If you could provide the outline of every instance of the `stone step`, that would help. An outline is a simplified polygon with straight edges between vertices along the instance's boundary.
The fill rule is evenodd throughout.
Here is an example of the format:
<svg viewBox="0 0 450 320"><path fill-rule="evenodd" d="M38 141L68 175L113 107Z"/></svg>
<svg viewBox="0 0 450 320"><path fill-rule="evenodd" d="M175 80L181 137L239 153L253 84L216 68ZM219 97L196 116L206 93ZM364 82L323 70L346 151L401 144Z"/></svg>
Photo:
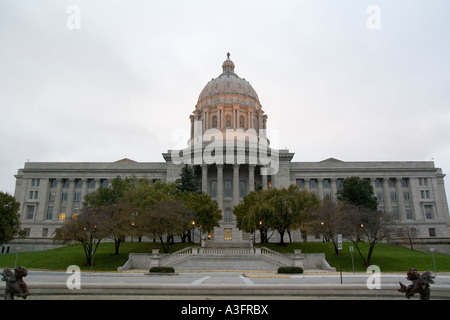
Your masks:
<svg viewBox="0 0 450 320"><path fill-rule="evenodd" d="M210 241L206 241L205 244L205 248L250 248L251 246L249 241L241 242L220 242Z"/></svg>

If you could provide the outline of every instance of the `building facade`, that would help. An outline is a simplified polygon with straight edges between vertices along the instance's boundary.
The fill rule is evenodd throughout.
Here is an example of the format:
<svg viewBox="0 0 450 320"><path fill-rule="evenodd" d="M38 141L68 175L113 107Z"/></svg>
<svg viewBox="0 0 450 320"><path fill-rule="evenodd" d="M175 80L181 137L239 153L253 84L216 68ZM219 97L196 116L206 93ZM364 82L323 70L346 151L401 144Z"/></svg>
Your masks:
<svg viewBox="0 0 450 320"><path fill-rule="evenodd" d="M285 187L295 183L299 188L315 192L319 198L335 198L337 189L343 178L358 176L371 182L381 210L392 212L395 217L395 224L415 228L417 238L449 238L450 219L444 184L444 175L441 169L435 167L433 162L346 162L331 158L318 162L292 162L294 154L285 149L277 150L270 148L270 138L267 134L267 116L262 109L257 93L248 82L234 73L235 66L228 56L222 66L222 73L216 78L208 82L200 94L195 109L190 117L191 134L188 146L183 150L170 150L162 155L165 161L146 163L125 159L108 163L87 163L27 162L16 174L15 199L20 202L21 224L30 239L52 239L54 230L73 214L79 212L84 196L102 186L107 187L113 179L119 176L123 178L134 176L170 182L178 179L182 168L185 164L193 166L199 183L199 191L207 193L218 203L223 215L220 226L207 236L211 241L242 241L248 239L248 235L237 229L233 208L242 201L246 194L259 188ZM294 233L294 241L300 241L300 233ZM279 241L274 235L272 241Z"/></svg>

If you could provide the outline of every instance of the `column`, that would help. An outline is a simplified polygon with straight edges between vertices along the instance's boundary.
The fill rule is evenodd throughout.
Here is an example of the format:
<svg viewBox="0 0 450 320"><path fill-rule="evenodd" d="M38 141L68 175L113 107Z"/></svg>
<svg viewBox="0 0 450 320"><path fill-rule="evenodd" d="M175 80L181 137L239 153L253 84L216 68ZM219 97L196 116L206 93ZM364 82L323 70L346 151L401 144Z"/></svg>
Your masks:
<svg viewBox="0 0 450 320"><path fill-rule="evenodd" d="M255 191L254 184L254 175L255 165L250 165L248 166L249 174L249 192Z"/></svg>
<svg viewBox="0 0 450 320"><path fill-rule="evenodd" d="M392 212L392 208L390 194L389 186L388 182L389 178L383 178L383 186L384 196L385 212Z"/></svg>
<svg viewBox="0 0 450 320"><path fill-rule="evenodd" d="M317 185L318 191L318 198L320 199L324 199L323 188L323 180L325 179L321 178L319 178L317 179L318 187Z"/></svg>
<svg viewBox="0 0 450 320"><path fill-rule="evenodd" d="M223 165L221 164L216 164L217 170L217 199L218 205L220 210L223 210L223 185L224 187L223 178Z"/></svg>
<svg viewBox="0 0 450 320"><path fill-rule="evenodd" d="M67 218L72 215L73 211L74 200L75 190L75 180L74 178L70 178L69 181L69 187L67 205L66 214L66 218Z"/></svg>
<svg viewBox="0 0 450 320"><path fill-rule="evenodd" d="M308 178L305 178L304 181L304 188L306 191L310 191L310 180L312 179Z"/></svg>
<svg viewBox="0 0 450 320"><path fill-rule="evenodd" d="M262 176L262 188L263 190L267 190L268 188L268 178L266 174L260 176Z"/></svg>
<svg viewBox="0 0 450 320"><path fill-rule="evenodd" d="M87 178L83 178L82 181L81 199L81 202L85 201L84 200L85 195L86 197L88 186L88 180Z"/></svg>
<svg viewBox="0 0 450 320"><path fill-rule="evenodd" d="M335 178L331 178L331 197L334 201L335 200L337 199L336 195L337 191L337 179Z"/></svg>
<svg viewBox="0 0 450 320"><path fill-rule="evenodd" d="M401 182L402 178L396 178L395 187L396 185L397 198L398 212L399 216L399 220L402 221L406 220L406 215L404 201L403 191Z"/></svg>
<svg viewBox="0 0 450 320"><path fill-rule="evenodd" d="M52 220L58 220L61 208L62 187L62 179L57 179L57 183L55 195L55 200L53 209L53 213Z"/></svg>
<svg viewBox="0 0 450 320"><path fill-rule="evenodd" d="M235 206L239 204L239 164L233 164L233 205Z"/></svg>
<svg viewBox="0 0 450 320"><path fill-rule="evenodd" d="M204 165L201 165L202 171L202 192L204 193L208 193L207 176L208 166L206 164L202 164Z"/></svg>

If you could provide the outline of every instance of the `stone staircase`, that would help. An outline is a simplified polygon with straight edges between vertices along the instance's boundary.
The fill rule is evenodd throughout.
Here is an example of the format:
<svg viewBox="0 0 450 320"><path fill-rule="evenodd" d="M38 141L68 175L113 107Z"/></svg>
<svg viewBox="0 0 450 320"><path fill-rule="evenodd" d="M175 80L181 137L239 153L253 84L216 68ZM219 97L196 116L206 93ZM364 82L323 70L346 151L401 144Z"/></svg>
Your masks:
<svg viewBox="0 0 450 320"><path fill-rule="evenodd" d="M151 254L130 254L127 263L122 267L118 268L118 271L137 269L148 269L154 266L168 266L173 267L177 270L192 271L204 271L208 270L221 271L276 271L279 267L286 266L299 266L305 269L325 269L329 270L334 269L329 266L325 259L325 255L321 253L313 254L302 254L298 252L291 256L285 255L265 247L253 247L252 242L205 242L202 247L187 247L171 254L161 254L154 252Z"/></svg>

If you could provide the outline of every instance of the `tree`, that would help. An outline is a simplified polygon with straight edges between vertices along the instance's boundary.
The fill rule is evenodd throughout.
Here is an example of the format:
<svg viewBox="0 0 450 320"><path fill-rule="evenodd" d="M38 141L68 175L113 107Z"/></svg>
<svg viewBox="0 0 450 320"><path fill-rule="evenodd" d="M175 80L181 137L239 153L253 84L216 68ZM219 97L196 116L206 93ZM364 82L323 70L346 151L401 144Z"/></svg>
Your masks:
<svg viewBox="0 0 450 320"><path fill-rule="evenodd" d="M391 227L393 216L392 214L380 211L368 209L363 207L358 207L350 204L346 204L347 208L346 211L344 231L344 236L352 241L359 254L362 259L364 266L369 267L371 264L371 258L376 244L390 237L393 231ZM369 244L369 249L366 257L363 256L358 245L361 240L366 240Z"/></svg>
<svg viewBox="0 0 450 320"><path fill-rule="evenodd" d="M132 220L132 206L125 200L124 196L127 191L134 186L134 179L123 179L118 177L112 180L111 186L107 188L101 187L92 193L85 196L83 207L86 209L96 209L91 211L94 212L101 213L105 219L102 222L102 226L115 243L115 255L118 255L121 242L124 241L126 235L131 234Z"/></svg>
<svg viewBox="0 0 450 320"><path fill-rule="evenodd" d="M276 230L277 230L280 235L280 246L284 246L284 232L290 232L290 227L299 227L306 219L307 213L318 206L318 201L317 197L314 193L303 190L300 191L296 185L290 185L287 189L285 188L278 189L274 188L268 190L268 200L273 211L273 216L271 220L271 227Z"/></svg>
<svg viewBox="0 0 450 320"><path fill-rule="evenodd" d="M279 245L284 246L284 233L290 232L291 228L299 228L308 218L310 211L318 205L318 200L315 194L304 190L300 191L296 185L292 185L287 188L262 190L257 192L251 193L244 198L244 203L235 207L234 212L237 218L238 223L237 225L239 229L249 232L253 232L258 228L262 235L266 234L269 229L277 230L280 236L280 241Z"/></svg>
<svg viewBox="0 0 450 320"><path fill-rule="evenodd" d="M158 201L153 205L144 209L139 216L138 223L143 225L143 230L144 234L150 235L159 239L161 243L164 252L167 253L168 249L164 243L163 236L170 234L179 234L183 232L188 224L192 221L192 217L189 211L184 206L182 201L174 199L166 199L164 200Z"/></svg>
<svg viewBox="0 0 450 320"><path fill-rule="evenodd" d="M61 241L65 244L75 241L81 243L85 253L86 265L91 266L93 265L93 258L96 250L102 239L108 236L103 224L105 217L104 212L97 207L91 208L84 208L79 215L73 216L69 219L66 219L62 227L55 230L55 234L53 238L54 241Z"/></svg>
<svg viewBox="0 0 450 320"><path fill-rule="evenodd" d="M336 196L338 200L348 203L352 204L358 207L361 207L373 210L377 210L378 206L378 202L377 199L374 195L374 191L370 181L362 179L358 177L350 177L342 180L342 185L338 188Z"/></svg>
<svg viewBox="0 0 450 320"><path fill-rule="evenodd" d="M193 212L193 221L195 222L194 226L199 226L203 232L203 230L209 232L215 228L213 227L220 227L219 222L222 218L221 211L218 206L217 202L212 200L210 196L204 193L188 192L184 192L180 197L184 202L185 207ZM186 230L190 232L190 229ZM192 222L191 225L192 228Z"/></svg>
<svg viewBox="0 0 450 320"><path fill-rule="evenodd" d="M409 227L400 227L395 230L395 232L397 237L409 243L411 251L412 250L414 250L413 243L413 239L417 237L417 231L415 228Z"/></svg>
<svg viewBox="0 0 450 320"><path fill-rule="evenodd" d="M177 185L177 189L182 192L186 191L189 192L197 192L198 184L195 175L195 173L192 167L188 165L185 165L182 169L180 176L180 178L176 180Z"/></svg>
<svg viewBox="0 0 450 320"><path fill-rule="evenodd" d="M331 199L323 199L318 207L313 214L313 218L309 226L316 232L322 233L325 242L331 241L334 247L335 253L337 256L339 253L337 246L337 235L342 233L343 227L343 221L345 214L342 202Z"/></svg>
<svg viewBox="0 0 450 320"><path fill-rule="evenodd" d="M9 193L0 192L0 245L8 242L17 236L24 236L24 231L20 229L20 216L18 213L20 205L14 198L14 197L8 194Z"/></svg>
<svg viewBox="0 0 450 320"><path fill-rule="evenodd" d="M252 234L257 230L259 230L261 243L267 243L269 238L268 234L270 222L269 223L272 213L272 209L264 201L265 193L260 190L251 192L245 196L242 203L234 207L233 213L236 217L237 224L237 228L248 233Z"/></svg>

